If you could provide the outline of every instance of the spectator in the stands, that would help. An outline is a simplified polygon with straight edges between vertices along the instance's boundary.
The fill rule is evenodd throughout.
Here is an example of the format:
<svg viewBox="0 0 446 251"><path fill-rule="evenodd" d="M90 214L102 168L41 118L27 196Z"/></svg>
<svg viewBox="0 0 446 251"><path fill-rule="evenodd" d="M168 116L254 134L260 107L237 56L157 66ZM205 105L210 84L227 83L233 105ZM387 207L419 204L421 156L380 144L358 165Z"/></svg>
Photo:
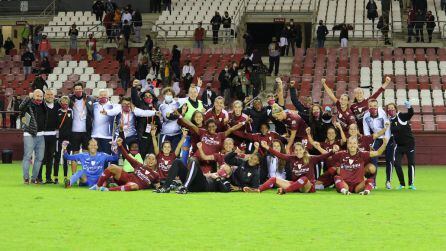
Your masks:
<svg viewBox="0 0 446 251"><path fill-rule="evenodd" d="M441 8L441 10L442 10L446 11L446 0L441 0L440 4Z"/></svg>
<svg viewBox="0 0 446 251"><path fill-rule="evenodd" d="M31 86L33 90L35 90L39 89L43 91L44 87L48 88L48 86L46 82L43 78L42 76L43 72L39 72L35 79L34 80Z"/></svg>
<svg viewBox="0 0 446 251"><path fill-rule="evenodd" d="M301 48L302 46L303 37L302 36L302 29L300 24L296 24L296 31L295 29L296 35L296 46L297 48Z"/></svg>
<svg viewBox="0 0 446 251"><path fill-rule="evenodd" d="M149 72L148 58L143 58L142 62L139 63L137 69L135 73L135 79L138 80L142 88L141 90L143 91L147 90L148 86L147 80L146 79Z"/></svg>
<svg viewBox="0 0 446 251"><path fill-rule="evenodd" d="M184 86L184 90L189 90L189 88L192 82L195 75L195 69L190 60L187 60L184 65L182 71L182 75Z"/></svg>
<svg viewBox="0 0 446 251"><path fill-rule="evenodd" d="M369 1L366 6L367 14L367 18L372 21L372 28L374 28L374 24L375 20L378 16L377 6L374 0L369 0Z"/></svg>
<svg viewBox="0 0 446 251"><path fill-rule="evenodd" d="M218 44L218 39L219 31L222 21L222 19L218 11L216 11L214 16L212 18L210 22L212 26L213 38L213 42L214 44Z"/></svg>
<svg viewBox="0 0 446 251"><path fill-rule="evenodd" d="M21 101L20 96L19 96L13 95L15 96L12 96L8 105L7 111L11 112L15 112L10 114L10 128L15 129L17 128L17 119L19 115L19 108Z"/></svg>
<svg viewBox="0 0 446 251"><path fill-rule="evenodd" d="M252 68L253 64L253 63L248 54L246 53L245 53L243 58L241 59L239 63L239 67L245 71L248 71L248 68Z"/></svg>
<svg viewBox="0 0 446 251"><path fill-rule="evenodd" d="M96 21L98 21L102 22L102 20L105 8L104 3L103 4L102 0L97 0L99 1L94 1L94 3L92 7L92 11L95 15L96 17Z"/></svg>
<svg viewBox="0 0 446 251"><path fill-rule="evenodd" d="M288 32L287 27L284 27L281 32L280 35L279 40L279 44L281 56L285 56L285 53L289 45L288 38Z"/></svg>
<svg viewBox="0 0 446 251"><path fill-rule="evenodd" d="M49 40L48 39L46 35L43 35L42 37L42 41L40 42L39 47L40 57L41 59L49 56L49 50L51 49L51 45Z"/></svg>
<svg viewBox="0 0 446 251"><path fill-rule="evenodd" d="M52 68L50 63L48 59L48 57L44 57L41 62L40 67L40 72L44 74L50 74L52 72Z"/></svg>
<svg viewBox="0 0 446 251"><path fill-rule="evenodd" d="M414 36L414 32L416 17L416 13L414 9L413 8L409 10L407 21L408 34L408 38L407 42L410 43L412 42L412 36Z"/></svg>
<svg viewBox="0 0 446 251"><path fill-rule="evenodd" d="M124 20L124 22L122 30L122 34L124 35L125 41L125 48L128 48L129 46L129 41L131 33L131 28L130 24L128 20Z"/></svg>
<svg viewBox="0 0 446 251"><path fill-rule="evenodd" d="M250 34L247 30L243 36L244 41L245 39L245 46L246 44L245 51L246 53L251 54L253 50L254 44L254 40L251 34Z"/></svg>
<svg viewBox="0 0 446 251"><path fill-rule="evenodd" d="M6 53L4 54L9 55L10 51L15 48L15 46L13 42L10 37L8 37L5 42L3 48L4 46L5 52Z"/></svg>
<svg viewBox="0 0 446 251"><path fill-rule="evenodd" d="M432 42L432 38L433 32L436 26L435 20L435 16L432 13L432 11L428 11L426 17L426 27L428 35L428 42L430 43Z"/></svg>
<svg viewBox="0 0 446 251"><path fill-rule="evenodd" d="M150 60L152 58L152 54L153 46L154 45L153 40L152 40L150 35L146 35L146 40L144 44L145 51L148 53L149 57Z"/></svg>
<svg viewBox="0 0 446 251"><path fill-rule="evenodd" d="M177 45L173 45L173 47L171 53L171 57L170 64L175 77L178 78L180 78L181 74L180 64L181 52L178 47Z"/></svg>
<svg viewBox="0 0 446 251"><path fill-rule="evenodd" d="M216 99L217 95L212 89L212 84L207 82L206 89L202 94L201 98L204 108L207 110L213 107L215 99Z"/></svg>
<svg viewBox="0 0 446 251"><path fill-rule="evenodd" d="M121 34L117 43L117 49L116 60L120 62L124 60L124 50L126 46L126 41L123 34Z"/></svg>
<svg viewBox="0 0 446 251"><path fill-rule="evenodd" d="M33 51L37 52L39 48L41 41L42 41L43 33L42 33L43 31L41 27L42 26L38 26L35 31L34 34L33 42L34 44L34 49Z"/></svg>
<svg viewBox="0 0 446 251"><path fill-rule="evenodd" d="M171 14L172 8L172 0L163 0L163 2L166 12L168 9L169 13L170 14Z"/></svg>
<svg viewBox="0 0 446 251"><path fill-rule="evenodd" d="M272 75L273 69L274 71L275 76L277 76L279 71L280 57L280 50L279 45L277 42L277 41L276 37L273 37L271 42L268 47L269 55L269 75Z"/></svg>
<svg viewBox="0 0 446 251"><path fill-rule="evenodd" d="M103 20L103 24L106 30L106 32L109 44L113 39L113 25L114 13L106 13Z"/></svg>
<svg viewBox="0 0 446 251"><path fill-rule="evenodd" d="M135 10L132 17L133 26L134 30L135 40L136 43L141 43L141 33L142 21L142 17L141 13L137 10Z"/></svg>
<svg viewBox="0 0 446 251"><path fill-rule="evenodd" d="M152 64L152 68L154 72L155 76L155 78L157 78L159 73L162 61L164 61L164 56L162 53L160 48L159 47L155 47L153 51L152 58L151 57Z"/></svg>
<svg viewBox="0 0 446 251"><path fill-rule="evenodd" d="M128 9L125 9L121 16L121 20L122 24L125 24L125 21L127 21L129 25L132 23L132 15L129 11Z"/></svg>
<svg viewBox="0 0 446 251"><path fill-rule="evenodd" d="M202 22L199 22L198 25L199 26L195 29L194 34L195 48L200 48L202 52L204 46L203 44L205 36L205 30L202 26Z"/></svg>
<svg viewBox="0 0 446 251"><path fill-rule="evenodd" d="M288 37L287 37L289 45L287 46L286 50L286 54L288 57L290 46L291 48L293 57L295 55L295 51L297 34L297 29L293 19L290 19L290 21L287 26L287 33Z"/></svg>
<svg viewBox="0 0 446 251"><path fill-rule="evenodd" d="M77 29L75 24L74 23L71 27L70 31L69 29L69 34L68 34L70 38L70 49L77 49L77 40L79 32Z"/></svg>
<svg viewBox="0 0 446 251"><path fill-rule="evenodd" d="M126 92L128 88L130 81L130 69L126 62L124 60L120 62L120 68L119 66L118 76L120 80L121 86L124 90Z"/></svg>
<svg viewBox="0 0 446 251"><path fill-rule="evenodd" d="M113 2L111 1L113 0L108 0L105 4L105 9L106 13L114 13L115 11L116 8L117 10L117 5Z"/></svg>
<svg viewBox="0 0 446 251"><path fill-rule="evenodd" d="M319 20L319 23L316 34L317 36L317 47L320 48L324 48L324 44L327 36L329 32L326 26L324 25L323 20Z"/></svg>
<svg viewBox="0 0 446 251"><path fill-rule="evenodd" d="M88 39L86 40L86 44L88 60L92 60L96 61L97 59L97 40L94 38L92 33L91 32L88 36Z"/></svg>
<svg viewBox="0 0 446 251"><path fill-rule="evenodd" d="M31 35L31 29L30 25L26 22L26 24L25 25L21 31L20 35L21 39L21 43L24 48L27 45L29 36Z"/></svg>
<svg viewBox="0 0 446 251"><path fill-rule="evenodd" d="M423 13L421 9L419 9L416 14L415 19L416 42L420 42L420 41L424 43L424 39L423 30L424 24L426 21L426 17Z"/></svg>
<svg viewBox="0 0 446 251"><path fill-rule="evenodd" d="M33 52L33 48L34 49L33 43L32 36L30 35L27 40L27 44L26 44L25 48L28 48L30 52L34 53Z"/></svg>
<svg viewBox="0 0 446 251"><path fill-rule="evenodd" d="M224 97L225 103L225 105L228 105L230 102L230 85L231 75L229 71L229 66L225 64L225 68L220 72L218 79L220 83L220 95Z"/></svg>
<svg viewBox="0 0 446 251"><path fill-rule="evenodd" d="M384 16L380 16L379 19L377 26L377 28L382 32L384 39L385 46L386 45L391 45L390 41L389 40L388 34L389 30L389 26L388 22Z"/></svg>
<svg viewBox="0 0 446 251"><path fill-rule="evenodd" d="M349 24L342 23L342 24L335 25L333 28L333 30L340 30L340 35L339 39L341 47L342 48L348 47L349 31L349 30L353 30L353 26Z"/></svg>
<svg viewBox="0 0 446 251"><path fill-rule="evenodd" d="M26 79L28 75L32 73L32 64L35 60L34 54L30 52L30 51L28 47L26 47L24 52L21 57L21 61L23 62L23 72L25 76Z"/></svg>
<svg viewBox="0 0 446 251"><path fill-rule="evenodd" d="M116 9L114 12L114 16L113 21L116 26L117 24L119 28L120 27L122 23L121 22L122 17L122 13L120 9Z"/></svg>
<svg viewBox="0 0 446 251"><path fill-rule="evenodd" d="M229 42L231 37L231 24L232 22L231 17L230 17L228 12L226 10L222 18L222 22L224 34L223 37L223 42Z"/></svg>

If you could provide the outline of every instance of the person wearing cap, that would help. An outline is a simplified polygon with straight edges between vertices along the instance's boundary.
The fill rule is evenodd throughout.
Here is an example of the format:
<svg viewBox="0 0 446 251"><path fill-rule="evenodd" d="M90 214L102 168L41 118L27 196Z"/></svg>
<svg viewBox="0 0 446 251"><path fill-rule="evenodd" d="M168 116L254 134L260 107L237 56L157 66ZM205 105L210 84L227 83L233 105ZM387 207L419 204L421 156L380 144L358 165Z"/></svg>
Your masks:
<svg viewBox="0 0 446 251"><path fill-rule="evenodd" d="M202 22L199 22L197 27L194 32L194 40L195 42L194 47L196 48L200 48L202 52L204 46L203 43L205 36L205 30L202 26Z"/></svg>
<svg viewBox="0 0 446 251"><path fill-rule="evenodd" d="M275 76L277 76L279 71L280 57L280 48L278 43L276 37L273 37L271 42L268 47L269 55L269 75L271 75L275 67Z"/></svg>

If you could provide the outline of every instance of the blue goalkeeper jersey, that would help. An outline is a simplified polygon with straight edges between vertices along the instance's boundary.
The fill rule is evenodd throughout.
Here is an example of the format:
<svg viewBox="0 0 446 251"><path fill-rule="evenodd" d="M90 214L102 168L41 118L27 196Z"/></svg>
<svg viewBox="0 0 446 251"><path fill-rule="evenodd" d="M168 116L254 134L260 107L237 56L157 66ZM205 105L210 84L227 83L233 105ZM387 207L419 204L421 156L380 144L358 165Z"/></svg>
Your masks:
<svg viewBox="0 0 446 251"><path fill-rule="evenodd" d="M82 153L70 155L66 153L64 153L64 158L67 160L77 161L81 162L82 168L82 169L87 176L99 176L102 174L105 163L110 162L114 162L118 161L118 155L109 155L105 153L101 152L97 152L95 156L92 156L88 153Z"/></svg>

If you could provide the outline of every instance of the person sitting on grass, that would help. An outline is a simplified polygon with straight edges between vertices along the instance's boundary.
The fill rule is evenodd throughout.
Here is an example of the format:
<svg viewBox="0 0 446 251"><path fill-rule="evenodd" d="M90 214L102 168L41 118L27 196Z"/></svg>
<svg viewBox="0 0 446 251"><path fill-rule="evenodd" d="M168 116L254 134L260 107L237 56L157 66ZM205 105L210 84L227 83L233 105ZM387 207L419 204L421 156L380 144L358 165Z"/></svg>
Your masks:
<svg viewBox="0 0 446 251"><path fill-rule="evenodd" d="M133 173L129 173L125 172L123 168L113 164L105 170L97 182L96 186L93 186L91 190L109 191L134 191L147 189L155 186L159 186L159 175L156 169L156 160L153 154L148 154L146 158L147 162L143 164L131 156L129 155L127 151L123 145L123 138L118 138L116 142L124 157L131 165L135 171ZM116 182L118 186L107 188L106 186L106 182L109 178L113 178Z"/></svg>
<svg viewBox="0 0 446 251"><path fill-rule="evenodd" d="M105 163L118 161L118 155L116 150L114 155L109 155L102 152L98 152L98 142L94 139L90 139L88 145L88 151L83 153L73 154L72 155L68 154L67 149L68 141L65 141L62 146L64 154L64 159L72 161L77 161L81 162L82 170L77 171L70 179L65 182L65 188L68 188L75 184L79 180L79 186L86 186L90 187L94 186L97 182L102 173Z"/></svg>

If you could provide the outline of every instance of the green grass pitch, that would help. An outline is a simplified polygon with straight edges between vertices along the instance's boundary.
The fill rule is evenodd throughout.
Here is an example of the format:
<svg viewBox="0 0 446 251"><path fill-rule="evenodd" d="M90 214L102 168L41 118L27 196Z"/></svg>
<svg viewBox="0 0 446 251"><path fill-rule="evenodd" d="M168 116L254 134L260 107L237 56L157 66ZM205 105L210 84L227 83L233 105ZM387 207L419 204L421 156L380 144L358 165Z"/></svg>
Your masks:
<svg viewBox="0 0 446 251"><path fill-rule="evenodd" d="M343 196L331 190L308 194L289 194L282 196L276 195L273 191L260 194L231 193L227 194L210 193L179 195L175 194L155 194L150 191L130 192L105 192L92 191L82 188L63 189L61 185L23 185L21 181L21 170L20 163L0 165L0 213L1 221L0 242L3 250L342 250L446 250L446 192L445 185L446 167L418 167L416 175L417 191L384 191L384 170L380 167L378 188L369 196ZM398 185L394 176L394 186Z"/></svg>

